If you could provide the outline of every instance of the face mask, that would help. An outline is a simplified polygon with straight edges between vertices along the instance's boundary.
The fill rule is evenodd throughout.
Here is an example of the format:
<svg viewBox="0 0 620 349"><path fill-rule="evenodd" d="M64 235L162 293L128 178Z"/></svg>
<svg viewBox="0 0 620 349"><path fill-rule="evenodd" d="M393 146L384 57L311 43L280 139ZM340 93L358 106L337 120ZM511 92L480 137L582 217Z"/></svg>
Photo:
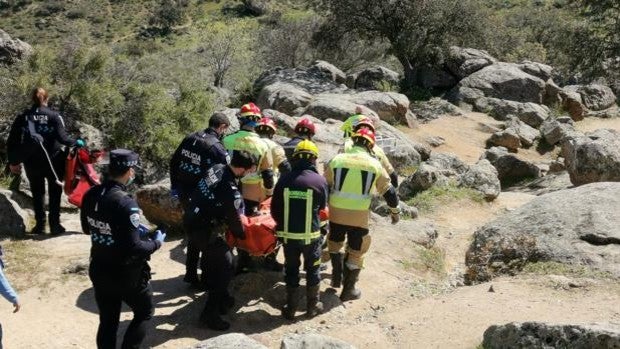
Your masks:
<svg viewBox="0 0 620 349"><path fill-rule="evenodd" d="M135 172L132 171L133 173L131 177L129 177L128 182L127 180L126 186L128 186L132 184L134 182L135 178Z"/></svg>

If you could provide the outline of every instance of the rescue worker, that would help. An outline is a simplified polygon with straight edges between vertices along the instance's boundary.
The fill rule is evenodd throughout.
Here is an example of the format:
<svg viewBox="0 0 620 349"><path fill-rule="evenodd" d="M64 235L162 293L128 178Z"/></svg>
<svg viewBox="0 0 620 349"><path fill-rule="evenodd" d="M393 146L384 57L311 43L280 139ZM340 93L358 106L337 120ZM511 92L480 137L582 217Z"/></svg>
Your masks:
<svg viewBox="0 0 620 349"><path fill-rule="evenodd" d="M330 188L329 206L330 224L328 247L332 264L332 287L339 287L342 281L343 287L340 299L344 301L360 298L361 292L355 286L362 268L365 254L369 249L371 241L368 227L370 212L371 195L374 189L384 197L391 210L392 224L398 223L400 214L398 197L387 173L378 160L371 155L375 140L374 133L368 129L361 129L352 136L353 146L348 152L336 155L328 164L325 175ZM346 235L347 241L346 256L341 253Z"/></svg>
<svg viewBox="0 0 620 349"><path fill-rule="evenodd" d="M85 142L81 139L74 139L67 134L62 116L55 111L48 107L49 96L47 91L40 87L33 89L32 96L33 106L17 116L12 125L7 142L7 151L10 170L14 174L20 174L23 166L30 185L36 224L30 234L44 234L46 221L46 214L44 209L45 181L47 180L49 203L49 223L51 235L56 235L64 233L65 229L60 223L60 203L62 192L62 181L64 176L66 155L63 146L84 146Z"/></svg>
<svg viewBox="0 0 620 349"><path fill-rule="evenodd" d="M253 103L249 103L241 106L239 116L240 130L233 134L227 136L223 139L223 143L228 152L239 151L246 151L258 158L258 168L257 172L241 178L241 192L243 196L245 207L245 214L250 216L255 214L261 201L265 198L265 191L273 190L274 180L273 163L271 153L268 146L258 135L255 131L257 125L262 116L260 108ZM250 256L245 251L239 250L237 266L238 272L246 272L251 269L252 261ZM282 270L282 265L275 260L275 253L268 256L265 261L269 267L276 271Z"/></svg>
<svg viewBox="0 0 620 349"><path fill-rule="evenodd" d="M81 224L83 232L90 235L92 243L90 258L89 276L93 284L100 320L96 340L98 348L115 348L122 301L131 308L134 316L125 333L121 348L139 348L146 334L147 323L152 317L154 310L150 280L150 268L147 262L151 254L162 246L167 233L161 230L155 231L151 238L147 238L149 232L140 228L140 210L136 202L125 191L135 178L135 167L138 162L138 155L130 150L117 149L110 152L110 162L106 182L93 187L85 194L81 211Z"/></svg>
<svg viewBox="0 0 620 349"><path fill-rule="evenodd" d="M357 114L350 117L343 125L343 129L346 129L345 134L352 134L363 128L367 128L371 130L375 133L375 126L370 118L361 114ZM372 149L372 154L379 160L381 164L386 170L390 178L391 183L396 189L398 186L398 176L394 168L390 162L382 148L376 144ZM351 138L346 138L344 145L344 151L346 152L354 146Z"/></svg>
<svg viewBox="0 0 620 349"><path fill-rule="evenodd" d="M229 155L220 140L228 129L230 122L226 116L221 114L215 114L210 117L207 129L188 135L180 144L171 158L170 165L171 193L178 198L185 211L189 204L189 196L196 186L199 180L204 177L208 168L216 164L227 164L229 160ZM188 239L186 263L186 272L183 280L191 285L198 286L200 282L198 275L198 266L200 258L200 251ZM200 268L204 271L203 264Z"/></svg>
<svg viewBox="0 0 620 349"><path fill-rule="evenodd" d="M190 207L184 214L184 224L188 229L189 238L203 253L206 268L205 273L206 287L208 291L208 299L201 316L201 321L213 330L226 331L231 325L219 316L226 313L234 304L234 298L228 293L228 286L233 274L233 257L231 249L226 242L224 234L227 228L238 239L245 239L245 234L241 219L244 212L244 201L238 187L238 179L248 175L255 171L258 163L258 158L246 151L234 151L229 165L217 164L208 169L206 174L200 181L190 197Z"/></svg>
<svg viewBox="0 0 620 349"><path fill-rule="evenodd" d="M285 279L287 290L287 303L284 307L282 313L286 319L293 320L298 306L300 256L303 256L306 275L306 297L307 301L306 316L310 318L315 316L322 312L323 306L319 300L320 282L320 264L322 240L320 231L321 227L320 211L326 207L328 195L327 183L324 177L318 174L316 163L318 156L318 148L314 143L308 140L303 140L297 146L293 155L293 167L291 172L282 176L276 185L272 199L271 214L277 224L276 228L277 234L283 243L285 259Z"/></svg>
<svg viewBox="0 0 620 349"><path fill-rule="evenodd" d="M296 147L298 143L304 140L312 140L312 138L316 133L316 127L314 123L307 116L305 117L302 116L301 120L297 123L294 129L296 136L295 136L283 145L284 150L287 158L289 162L292 161L292 156Z"/></svg>
<svg viewBox="0 0 620 349"><path fill-rule="evenodd" d="M273 163L274 182L277 182L278 175L290 172L291 166L285 154L283 147L279 144L272 140L277 128L272 118L262 117L255 129L260 138L267 144L271 154ZM267 191L267 196L271 196L273 190Z"/></svg>

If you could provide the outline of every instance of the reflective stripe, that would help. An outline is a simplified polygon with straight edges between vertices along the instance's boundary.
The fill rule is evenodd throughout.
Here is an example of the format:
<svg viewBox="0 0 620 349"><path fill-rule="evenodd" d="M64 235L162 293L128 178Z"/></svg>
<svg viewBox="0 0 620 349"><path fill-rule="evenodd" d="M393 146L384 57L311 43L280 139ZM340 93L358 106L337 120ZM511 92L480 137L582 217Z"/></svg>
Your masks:
<svg viewBox="0 0 620 349"><path fill-rule="evenodd" d="M366 178L366 182L364 188L363 193L367 194L370 193L371 188L375 178L374 173L368 173L367 177Z"/></svg>
<svg viewBox="0 0 620 349"><path fill-rule="evenodd" d="M337 197L346 199L361 200L366 200L371 198L371 194L364 194L350 193L338 191L333 191L330 196L331 197Z"/></svg>
<svg viewBox="0 0 620 349"><path fill-rule="evenodd" d="M304 240L304 244L310 244L312 240L320 237L320 231L314 232L311 231L312 217L312 203L313 193L312 189L308 189L304 192L300 191L292 191L285 187L283 192L284 200L284 226L283 224L284 231L277 231L277 236L283 238L285 244L288 239L295 240ZM305 200L305 232L301 233L295 232L289 232L289 225L290 203L290 199L300 199Z"/></svg>

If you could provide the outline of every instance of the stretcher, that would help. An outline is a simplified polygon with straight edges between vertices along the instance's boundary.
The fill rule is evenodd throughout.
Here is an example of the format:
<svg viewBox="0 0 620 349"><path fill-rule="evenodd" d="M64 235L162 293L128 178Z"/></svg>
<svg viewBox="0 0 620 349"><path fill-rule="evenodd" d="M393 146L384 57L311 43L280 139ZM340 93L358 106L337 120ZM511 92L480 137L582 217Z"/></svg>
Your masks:
<svg viewBox="0 0 620 349"><path fill-rule="evenodd" d="M85 148L79 148L75 147L69 151L65 164L64 191L67 196L70 203L78 207L81 207L84 194L94 185L100 184L100 177L94 168L93 164L97 163L103 155L103 151L90 151Z"/></svg>

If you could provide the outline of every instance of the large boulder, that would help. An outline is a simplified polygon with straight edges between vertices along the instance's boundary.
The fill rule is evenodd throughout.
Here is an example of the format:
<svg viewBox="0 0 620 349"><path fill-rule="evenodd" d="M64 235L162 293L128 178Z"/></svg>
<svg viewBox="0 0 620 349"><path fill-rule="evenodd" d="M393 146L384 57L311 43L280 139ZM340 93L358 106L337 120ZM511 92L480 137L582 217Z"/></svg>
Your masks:
<svg viewBox="0 0 620 349"><path fill-rule="evenodd" d="M354 346L338 339L318 334L308 333L302 334L287 334L282 340L280 347L280 349L354 349Z"/></svg>
<svg viewBox="0 0 620 349"><path fill-rule="evenodd" d="M483 159L478 161L475 165L469 166L468 170L459 177L459 186L471 188L483 194L486 201L493 201L498 197L501 191L501 186L496 168L486 159Z"/></svg>
<svg viewBox="0 0 620 349"><path fill-rule="evenodd" d="M537 129L549 116L550 111L548 107L539 104L531 103L524 103L494 98L481 98L475 101L475 110L486 113L498 120L507 120L513 117L516 117L525 123Z"/></svg>
<svg viewBox="0 0 620 349"><path fill-rule="evenodd" d="M170 189L170 180L166 179L154 184L144 186L136 192L136 199L139 206L142 210L145 217L148 221L154 224L167 226L170 230L177 231L182 231L183 210L179 201L171 196Z"/></svg>
<svg viewBox="0 0 620 349"><path fill-rule="evenodd" d="M418 193L431 188L437 181L441 175L438 169L425 163L422 163L413 174L408 177L399 184L398 191L399 197L404 200L410 199Z"/></svg>
<svg viewBox="0 0 620 349"><path fill-rule="evenodd" d="M536 349L555 348L587 349L594 348L620 348L620 327L616 324L563 325L534 322L525 322L523 323L510 323L503 325L494 325L488 328L484 333L482 347L486 349L509 349L532 348Z"/></svg>
<svg viewBox="0 0 620 349"><path fill-rule="evenodd" d="M377 66L375 67L369 68L362 71L357 74L355 82L355 89L366 90L376 90L380 89L386 84L389 86L398 86L400 78L399 74L385 67L381 66Z"/></svg>
<svg viewBox="0 0 620 349"><path fill-rule="evenodd" d="M318 61L313 62L308 71L314 72L318 72L322 74L327 78L339 84L345 84L347 76L344 72L332 64L328 62L320 60L316 60Z"/></svg>
<svg viewBox="0 0 620 349"><path fill-rule="evenodd" d="M608 87L603 85L590 84L592 85L577 85L565 86L563 90L575 92L579 94L583 103L584 107L588 109L588 110L597 111L603 110L612 107L616 102L616 97L612 90Z"/></svg>
<svg viewBox="0 0 620 349"><path fill-rule="evenodd" d="M549 81L553 75L553 67L542 63L529 61L523 61L519 66L520 69L526 73L537 77L545 81Z"/></svg>
<svg viewBox="0 0 620 349"><path fill-rule="evenodd" d="M430 156L431 150L423 144L412 141L409 137L395 127L382 120L377 126L377 144L381 146L397 173L409 170L414 167L418 166L420 162L426 159Z"/></svg>
<svg viewBox="0 0 620 349"><path fill-rule="evenodd" d="M219 349L223 348L232 349L267 349L267 347L256 341L244 334L240 333L229 333L227 334L220 335L201 342L190 347L187 349Z"/></svg>
<svg viewBox="0 0 620 349"><path fill-rule="evenodd" d="M574 127L574 123L572 119L567 117L568 118L551 118L547 120L541 125L540 130L542 136L549 145L553 145L557 144L570 137L571 137L577 133Z"/></svg>
<svg viewBox="0 0 620 349"><path fill-rule="evenodd" d="M333 80L325 76L324 72L315 69L299 68L276 68L265 71L261 74L254 83L253 88L254 93L259 96L264 88L269 85L277 83L286 83L296 87L312 95L323 93L340 93L349 89L346 86L335 83Z"/></svg>
<svg viewBox="0 0 620 349"><path fill-rule="evenodd" d="M29 219L26 213L12 198L12 192L7 190L2 189L0 192L0 236L23 236L26 231L26 226Z"/></svg>
<svg viewBox="0 0 620 349"><path fill-rule="evenodd" d="M532 146L540 137L540 131L536 129L516 118L506 121L506 129L514 129L520 140L523 147L528 148Z"/></svg>
<svg viewBox="0 0 620 349"><path fill-rule="evenodd" d="M492 146L503 147L515 153L522 145L520 138L517 132L514 128L508 128L503 130L493 133L486 143Z"/></svg>
<svg viewBox="0 0 620 349"><path fill-rule="evenodd" d="M0 28L0 64L12 64L25 59L32 55L34 51L31 45L18 39L14 39L7 33Z"/></svg>
<svg viewBox="0 0 620 349"><path fill-rule="evenodd" d="M620 277L620 224L620 182L593 183L572 189L563 190L540 196L517 209L507 213L486 224L475 232L473 240L466 255L467 272L465 276L468 283L484 282L500 274L512 274L518 272L528 263L549 261L590 267L610 273L616 277Z"/></svg>
<svg viewBox="0 0 620 349"><path fill-rule="evenodd" d="M440 98L435 97L427 101L413 102L410 105L410 109L415 115L417 120L424 122L428 122L432 120L440 118L442 116L464 116L465 112L456 106Z"/></svg>
<svg viewBox="0 0 620 349"><path fill-rule="evenodd" d="M581 185L594 182L613 181L620 181L620 132L608 129L602 129L587 134L583 137L578 137L570 139L563 143L562 148L562 153L565 159L566 168L570 175L571 182L576 185Z"/></svg>
<svg viewBox="0 0 620 349"><path fill-rule="evenodd" d="M289 114L294 114L301 108L306 107L312 99L312 95L303 89L289 83L277 82L266 86L262 89L258 95L256 102L259 107L263 109L274 109Z"/></svg>
<svg viewBox="0 0 620 349"><path fill-rule="evenodd" d="M519 159L516 155L508 153L507 149L503 147L492 147L485 152L481 158L486 159L497 169L499 179L503 187L506 187L526 179L539 178L542 174L540 168L532 163Z"/></svg>
<svg viewBox="0 0 620 349"><path fill-rule="evenodd" d="M497 60L485 51L469 48L463 48L454 46L450 48L446 64L448 68L458 79L462 79L482 69L487 66L497 63Z"/></svg>
<svg viewBox="0 0 620 349"><path fill-rule="evenodd" d="M541 79L535 76L528 74L521 70L518 65L509 63L496 63L480 70L464 78L448 95L448 99L458 104L465 103L474 105L478 98L485 97L489 97L525 103L529 102L541 104L545 93L546 83Z"/></svg>
<svg viewBox="0 0 620 349"><path fill-rule="evenodd" d="M457 78L452 74L444 69L440 69L431 67L425 67L417 71L419 82L422 88L427 89L438 89L443 90L451 88L455 86L458 82Z"/></svg>

